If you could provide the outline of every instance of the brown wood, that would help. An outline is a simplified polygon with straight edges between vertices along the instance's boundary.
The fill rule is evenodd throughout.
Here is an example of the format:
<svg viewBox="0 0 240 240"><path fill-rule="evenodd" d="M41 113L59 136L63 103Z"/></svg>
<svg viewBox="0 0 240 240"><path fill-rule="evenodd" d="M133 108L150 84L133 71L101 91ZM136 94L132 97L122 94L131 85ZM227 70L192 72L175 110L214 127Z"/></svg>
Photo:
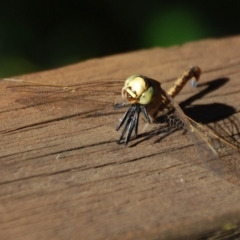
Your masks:
<svg viewBox="0 0 240 240"><path fill-rule="evenodd" d="M158 80L162 83L162 88L166 90L173 85L175 79L189 67L193 65L201 66L203 73L200 80L200 86L196 89L186 86L176 98L178 103L187 99L193 107L185 110L196 120L208 122L231 115L237 119L240 103L240 51L240 37L201 41L165 49L157 48L91 60L55 70L17 77L21 79L61 85L78 85L79 89L75 93L49 87L32 86L9 82L0 82L0 132L1 136L0 159L0 233L1 239L136 239L189 239L220 234L226 230L237 231L240 218L240 186L219 176L201 165L197 156L191 154L195 146L188 146L187 152L181 148L181 138L177 139L175 155L165 149L175 143L171 135L159 143L154 143L156 136L145 141L133 140L128 147L114 143L120 133L115 131L116 124L124 111L114 111L111 104L120 96L121 87L125 79L132 74L139 73Z"/></svg>

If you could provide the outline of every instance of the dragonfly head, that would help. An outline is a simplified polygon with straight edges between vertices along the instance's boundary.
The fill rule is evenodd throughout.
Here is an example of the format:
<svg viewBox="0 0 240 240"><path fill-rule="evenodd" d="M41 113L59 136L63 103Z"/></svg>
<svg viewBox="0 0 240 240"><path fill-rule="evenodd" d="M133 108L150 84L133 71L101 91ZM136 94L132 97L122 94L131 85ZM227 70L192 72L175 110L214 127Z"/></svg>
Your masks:
<svg viewBox="0 0 240 240"><path fill-rule="evenodd" d="M139 104L146 105L150 103L152 101L154 93L154 89L153 86L150 85L147 77L140 75L134 75L132 76L131 76L126 80L123 88L122 89L122 97L131 104Z"/></svg>

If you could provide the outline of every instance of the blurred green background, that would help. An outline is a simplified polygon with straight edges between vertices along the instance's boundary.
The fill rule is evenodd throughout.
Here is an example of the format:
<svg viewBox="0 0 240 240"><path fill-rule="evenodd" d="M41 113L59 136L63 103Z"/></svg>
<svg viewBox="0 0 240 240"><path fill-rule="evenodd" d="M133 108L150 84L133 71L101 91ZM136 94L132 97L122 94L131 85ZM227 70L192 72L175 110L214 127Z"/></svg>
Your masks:
<svg viewBox="0 0 240 240"><path fill-rule="evenodd" d="M221 37L239 34L240 30L239 18L240 12L240 1L185 1L160 1L154 0L128 1L124 0L118 1L92 1L62 0L54 1L5 0L0 2L0 77L14 76L19 74L49 69L81 61L86 59L157 46L164 47L210 37Z"/></svg>

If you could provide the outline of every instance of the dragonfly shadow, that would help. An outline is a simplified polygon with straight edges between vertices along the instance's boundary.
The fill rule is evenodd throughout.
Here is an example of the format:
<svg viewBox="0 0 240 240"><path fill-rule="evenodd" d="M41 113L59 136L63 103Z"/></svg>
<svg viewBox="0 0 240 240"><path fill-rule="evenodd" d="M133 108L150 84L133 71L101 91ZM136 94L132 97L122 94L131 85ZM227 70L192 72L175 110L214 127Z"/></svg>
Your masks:
<svg viewBox="0 0 240 240"><path fill-rule="evenodd" d="M219 103L206 104L196 105L191 105L193 102L197 100L202 98L209 93L214 91L226 84L229 80L229 78L219 78L203 84L199 84L198 87L202 87L206 86L208 87L193 96L180 103L179 105L182 109L186 115L193 119L197 122L201 123L206 124L217 121L217 120L221 119L226 118L234 114L237 111L233 107L225 104Z"/></svg>
<svg viewBox="0 0 240 240"><path fill-rule="evenodd" d="M216 90L226 84L229 80L229 78L219 78L205 83L199 84L197 86L198 88L202 87L207 86L206 88L198 93L182 102L180 106L184 108L184 107L189 105L193 102L201 98L202 98L209 93Z"/></svg>
<svg viewBox="0 0 240 240"><path fill-rule="evenodd" d="M199 84L198 87L202 87L207 86L204 90L180 103L179 106L181 107L185 114L199 123L206 124L212 131L216 132L218 136L226 140L232 144L240 146L240 122L237 117L233 116L236 112L235 108L226 104L221 103L217 103L196 105L190 105L195 101L203 97L209 93L216 90L226 84L229 80L229 78L219 78L203 84Z"/></svg>

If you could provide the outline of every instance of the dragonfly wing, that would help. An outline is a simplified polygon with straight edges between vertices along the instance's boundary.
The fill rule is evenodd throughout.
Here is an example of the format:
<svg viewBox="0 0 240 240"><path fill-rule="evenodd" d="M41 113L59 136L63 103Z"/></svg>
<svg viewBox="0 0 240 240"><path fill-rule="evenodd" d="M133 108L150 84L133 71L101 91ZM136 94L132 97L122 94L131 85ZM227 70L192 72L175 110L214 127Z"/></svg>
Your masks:
<svg viewBox="0 0 240 240"><path fill-rule="evenodd" d="M123 109L116 111L113 106L117 102L122 101L121 94L122 81L113 81L84 83L73 87L75 91L56 86L49 86L38 84L34 84L10 82L1 82L4 95L0 96L2 97L1 113L6 115L6 119L13 119L10 121L3 121L0 131L3 132L7 132L14 131L18 129L29 128L33 126L47 124L56 122L60 123L65 121L71 128L78 127L82 132L85 129L91 129L93 133L95 128L104 126L113 132L112 139L117 138L117 135L114 130L125 109Z"/></svg>
<svg viewBox="0 0 240 240"><path fill-rule="evenodd" d="M204 126L195 122L191 119L189 118L190 123L191 121L191 126L190 133L192 137L196 150L197 150L202 161L204 166L215 172L221 176L225 176L226 174L226 170L223 163L223 159L221 159L217 148L222 146L219 143L219 139L213 138L208 128Z"/></svg>
<svg viewBox="0 0 240 240"><path fill-rule="evenodd" d="M164 128L160 127L159 131L161 134L159 141L166 137L163 134L164 131L166 136L171 135L169 139L171 141L169 149L169 154L179 158L186 162L188 157L194 165L198 165L199 163L198 159L200 159L205 167L209 169L228 180L234 183L240 184L240 154L239 152L240 148L235 136L233 140L232 134L222 131L221 135L217 134L214 130L202 125L187 117L176 102L170 97L167 97L170 103L168 108L172 109L171 116L174 116L172 125ZM164 115L169 114L163 111L159 114ZM178 153L173 149L179 148ZM216 131L219 131L219 127L215 127ZM240 128L235 126L235 130ZM223 129L227 129L226 125ZM182 127L183 131L179 131ZM189 147L194 145L194 148ZM232 129L230 126L228 129Z"/></svg>
<svg viewBox="0 0 240 240"><path fill-rule="evenodd" d="M210 125L209 127L210 131L209 135L212 140L213 138L215 142L214 146L216 146L216 151L218 151L218 154L222 160L224 165L225 171L226 176L231 179L235 182L238 182L240 177L240 143L239 145L240 139L240 133L239 131L240 127L240 123L238 119L234 116L222 120Z"/></svg>
<svg viewBox="0 0 240 240"><path fill-rule="evenodd" d="M232 136L234 135L231 133L226 131L226 120L224 120L225 124L225 128L220 122L217 124L215 123L212 129L207 126L200 124L189 118L184 120L189 120L190 124L190 129L189 133L194 143L194 145L202 161L204 166L213 171L227 180L234 183L240 184L240 159L239 144ZM220 126L222 126L224 131L220 131Z"/></svg>

